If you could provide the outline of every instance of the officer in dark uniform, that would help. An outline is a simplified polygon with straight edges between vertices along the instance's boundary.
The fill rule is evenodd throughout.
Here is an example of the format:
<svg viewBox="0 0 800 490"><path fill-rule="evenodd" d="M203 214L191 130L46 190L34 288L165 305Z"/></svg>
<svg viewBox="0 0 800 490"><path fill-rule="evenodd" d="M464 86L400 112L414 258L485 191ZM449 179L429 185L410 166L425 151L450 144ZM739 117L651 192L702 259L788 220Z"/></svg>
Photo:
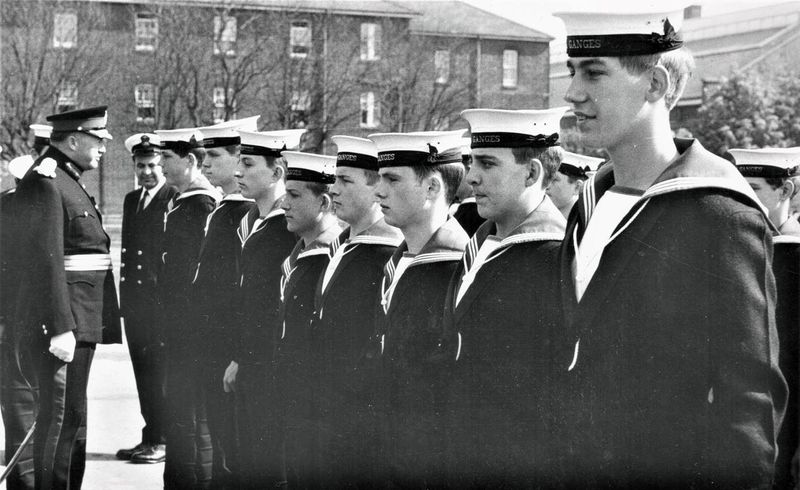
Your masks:
<svg viewBox="0 0 800 490"><path fill-rule="evenodd" d="M740 149L729 150L738 169L748 182L763 205L767 208L771 221L778 227L779 233L774 236L773 270L777 288L776 323L780 344L779 365L789 387L789 394L786 414L778 434L778 454L775 466L775 476L774 489L793 489L798 482L791 469L791 461L800 444L798 418L800 407L798 403L798 390L800 386L800 296L800 224L790 217L790 201L798 191L793 180L800 172L800 148L790 148Z"/></svg>
<svg viewBox="0 0 800 490"><path fill-rule="evenodd" d="M13 306L12 298L20 268L10 261L10 243L15 234L11 227L15 213L13 207L14 187L0 194L0 228L3 232L0 236L0 406L5 432L5 451L6 465L10 462L24 440L36 417L36 399L38 395L35 367L27 350L16 348L13 328L14 324L12 320ZM6 480L8 489L34 489L33 445L29 443L22 451L15 467ZM33 164L34 158L28 154L10 160L7 170L17 183L27 172Z"/></svg>
<svg viewBox="0 0 800 490"><path fill-rule="evenodd" d="M222 190L224 195L218 206L208 217L200 250L192 288L192 302L197 318L196 327L199 337L203 339L194 355L201 361L197 380L202 387L213 449L212 488L237 488L238 484L232 479L236 468L236 450L233 394L226 393L223 388L223 378L225 370L233 356L234 331L236 324L236 300L238 296L240 276L239 263L241 248L237 233L240 220L256 206L253 200L242 196L234 176L239 157L240 136L235 129L255 129L258 116L239 121L229 121L219 125L200 129L206 154L203 164L204 172L210 183Z"/></svg>
<svg viewBox="0 0 800 490"><path fill-rule="evenodd" d="M129 137L124 144L131 154L139 187L126 195L123 206L120 291L121 311L124 319L126 336L138 392L141 413L145 423L141 440L134 448L118 450L117 458L128 461L138 454L134 462L162 462L165 456L164 395L166 374L164 353L155 331L156 279L161 262L163 231L163 219L168 203L178 194L174 186L166 185L161 164L160 138L154 134L140 133Z"/></svg>
<svg viewBox="0 0 800 490"><path fill-rule="evenodd" d="M368 344L374 333L374 322L380 307L377 293L383 274L383 267L402 240L399 229L386 224L379 206L373 196L379 177L377 169L377 149L371 140L346 136L333 136L332 140L337 146L336 181L330 189L337 218L350 225L332 244L330 261L318 281L315 297L315 308L319 315L313 322L314 355L321 363L321 380L316 402L320 409L323 474L324 482L333 487L368 487L377 483L375 471L380 453L375 409L378 365L377 359L369 359Z"/></svg>
<svg viewBox="0 0 800 490"><path fill-rule="evenodd" d="M386 222L402 231L405 238L385 266L381 287L381 310L376 322L382 353L382 379L384 386L382 437L390 478L395 485L412 488L424 488L441 483L443 447L440 415L444 378L441 348L444 305L449 281L460 261L469 237L456 220L448 217L448 207L463 176L460 150L462 131L406 134L397 133L369 135L378 147L378 162L381 179L376 191Z"/></svg>
<svg viewBox="0 0 800 490"><path fill-rule="evenodd" d="M195 128L155 131L161 139L162 153L162 165L167 184L175 186L179 193L168 205L164 220L162 265L157 278L158 317L157 330L166 348L167 361L166 420L167 441L164 483L166 489L195 488L209 485L211 477L212 450L202 393L197 374L201 361L195 356L204 340L197 335L191 292L192 281L197 269L197 259L208 215L213 211L221 196L201 173L201 165L205 155L201 137Z"/></svg>
<svg viewBox="0 0 800 490"><path fill-rule="evenodd" d="M297 236L286 228L286 220L281 205L285 195L286 162L281 156L281 149L296 147L304 130L286 130L271 132L238 131L241 137L241 152L236 177L243 196L256 200L257 206L241 219L237 232L241 249L240 272L240 292L236 304L238 327L234 335L234 351L225 374L224 384L226 391L235 392L236 419L238 431L239 481L242 488L253 490L284 485L286 480L280 434L281 430L280 406L275 385L274 362L275 343L279 322L281 265L297 241Z"/></svg>
<svg viewBox="0 0 800 490"><path fill-rule="evenodd" d="M282 303L279 318L280 322L276 350L276 372L280 398L284 412L284 440L287 474L290 488L319 488L322 483L320 469L319 436L319 407L313 401L320 382L319 360L313 357L312 321L317 315L314 306L315 287L330 258L329 247L342 231L334 214L329 187L335 180L335 157L288 151L281 154L287 161L287 193L282 204L286 217L288 230L299 235L300 239L283 263L280 287Z"/></svg>
<svg viewBox="0 0 800 490"><path fill-rule="evenodd" d="M544 192L560 165L562 152L558 145L559 122L566 107L537 111L475 109L464 111L461 116L469 122L473 139L472 164L467 179L478 197L478 212L488 219L469 241L464 257L450 282L445 309L445 327L448 333L448 354L454 365L448 370L444 408L446 452L452 488L556 487L559 474L548 474L558 441L550 431L553 419L560 414L557 402L566 382L561 366L571 346L558 340L563 329L558 306L558 252L567 222Z"/></svg>
<svg viewBox="0 0 800 490"><path fill-rule="evenodd" d="M26 272L19 277L15 298L14 322L23 338L19 344L28 350L36 363L39 389L39 403L34 442L36 488L80 488L85 466L86 432L86 387L96 343L121 343L119 312L109 252L109 238L103 229L100 212L80 181L83 172L97 167L105 150L105 141L112 138L106 128L106 106L61 113L46 118L53 126L50 146L21 181L15 197L16 235L13 240L13 257Z"/></svg>

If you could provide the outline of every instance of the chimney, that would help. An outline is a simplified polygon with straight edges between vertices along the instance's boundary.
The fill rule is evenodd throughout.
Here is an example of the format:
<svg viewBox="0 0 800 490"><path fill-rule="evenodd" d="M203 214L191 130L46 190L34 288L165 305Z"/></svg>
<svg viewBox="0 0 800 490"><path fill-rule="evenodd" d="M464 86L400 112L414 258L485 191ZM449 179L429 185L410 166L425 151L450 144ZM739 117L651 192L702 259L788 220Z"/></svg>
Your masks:
<svg viewBox="0 0 800 490"><path fill-rule="evenodd" d="M691 5L684 8L684 20L688 19L699 18L701 17L701 5Z"/></svg>

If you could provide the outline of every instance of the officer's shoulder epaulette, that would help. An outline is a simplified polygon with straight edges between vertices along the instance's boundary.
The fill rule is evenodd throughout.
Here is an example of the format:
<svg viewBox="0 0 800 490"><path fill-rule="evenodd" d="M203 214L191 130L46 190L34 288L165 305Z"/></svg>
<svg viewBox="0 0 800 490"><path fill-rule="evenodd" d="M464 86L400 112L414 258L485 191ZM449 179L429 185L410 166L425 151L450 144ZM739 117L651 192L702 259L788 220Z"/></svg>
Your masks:
<svg viewBox="0 0 800 490"><path fill-rule="evenodd" d="M55 178L56 176L55 170L57 167L57 162L52 158L46 158L40 162L34 170L34 171L43 176L51 178Z"/></svg>

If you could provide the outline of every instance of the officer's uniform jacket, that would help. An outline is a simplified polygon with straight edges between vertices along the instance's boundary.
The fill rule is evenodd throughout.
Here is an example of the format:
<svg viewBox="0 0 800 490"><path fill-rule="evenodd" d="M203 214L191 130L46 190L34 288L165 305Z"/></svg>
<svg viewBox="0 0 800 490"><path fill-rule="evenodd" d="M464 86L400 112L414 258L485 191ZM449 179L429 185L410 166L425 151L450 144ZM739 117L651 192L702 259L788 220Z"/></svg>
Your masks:
<svg viewBox="0 0 800 490"><path fill-rule="evenodd" d="M444 356L441 350L443 312L449 281L460 262L469 238L456 220L451 218L437 230L412 261L395 286L391 287L397 266L404 255L408 256L406 242L400 245L384 268L384 277L381 284L381 308L376 325L382 356L382 378L385 389L382 409L384 413L384 441L392 473L406 475L413 479L428 478L431 467L439 463L442 451L439 411L441 406Z"/></svg>
<svg viewBox="0 0 800 490"><path fill-rule="evenodd" d="M80 182L81 170L56 148L50 147L35 163L20 183L15 194L16 236L13 240L14 260L25 265L25 273L19 277L15 307L15 317L23 329L47 337L73 331L78 341L93 343L120 343L121 339L118 304L109 251L110 239L103 229L100 212Z"/></svg>
<svg viewBox="0 0 800 490"><path fill-rule="evenodd" d="M155 295L156 279L161 262L164 218L168 203L176 196L177 190L165 183L152 197L147 207L136 213L143 190L139 188L126 194L123 205L120 275L120 306L123 317L139 317L151 315L156 299Z"/></svg>
<svg viewBox="0 0 800 490"><path fill-rule="evenodd" d="M160 312L159 330L168 347L196 352L191 346L200 340L195 329L195 317L192 313L191 294L192 280L197 269L197 259L202 241L207 217L215 208L220 197L218 192L212 187L205 177L200 176L183 192L178 195L169 205L164 217L164 230L162 262L157 281L157 296L159 300Z"/></svg>
<svg viewBox="0 0 800 490"><path fill-rule="evenodd" d="M597 201L614 183L613 165L604 166L586 185L578 203L571 212L561 252L562 305L565 318L576 345L567 367L575 398L571 406L573 457L569 475L584 485L592 484L687 486L753 487L770 484L775 453L775 436L784 411L787 390L778 368L778 340L775 325L775 284L772 272L772 229L753 192L733 166L708 152L695 140L675 140L680 155L644 193L616 229L606 245L598 267L581 300L577 303L572 268L575 252Z"/></svg>
<svg viewBox="0 0 800 490"><path fill-rule="evenodd" d="M298 239L295 234L287 230L284 211L280 207L280 199L262 221L258 222L260 211L256 208L251 209L242 219L237 234L241 250L240 266L241 270L238 314L239 328L232 360L240 364L269 364L273 361L275 339L278 332L280 304L280 283L283 261L290 254Z"/></svg>
<svg viewBox="0 0 800 490"><path fill-rule="evenodd" d="M446 384L447 398L445 408L447 452L451 469L462 481L460 486L496 486L504 484L533 486L536 477L553 468L545 459L553 455L555 444L548 417L560 416L558 399L564 383L561 366L571 353L560 338L563 332L558 296L558 251L564 235L566 220L549 198L545 197L541 204L487 256L477 254L488 237L496 233L495 222L484 223L470 241L449 286L445 308L445 324L449 358L453 361Z"/></svg>
<svg viewBox="0 0 800 490"><path fill-rule="evenodd" d="M193 302L198 321L197 326L198 332L203 340L203 358L207 361L213 360L227 364L233 357L233 337L236 326L236 309L241 277L239 262L241 251L241 244L237 231L243 217L256 206L253 200L245 198L239 194L229 194L223 198L219 205L208 217L193 280Z"/></svg>
<svg viewBox="0 0 800 490"><path fill-rule="evenodd" d="M800 407L798 403L798 391L800 387L800 315L800 224L792 218L779 227L780 234L773 237L774 245L773 268L777 289L776 323L780 346L779 365L789 388L789 394L786 414L777 440L779 451L775 467L775 488L791 488L792 483L791 468L791 461L800 441Z"/></svg>
<svg viewBox="0 0 800 490"><path fill-rule="evenodd" d="M454 212L453 216L467 233L470 237L474 235L477 230L486 220L478 214L476 199L473 197L468 197L459 203Z"/></svg>
<svg viewBox="0 0 800 490"><path fill-rule="evenodd" d="M18 268L12 267L11 252L12 237L16 235L11 228L14 219L13 198L16 189L13 188L0 194L0 230L3 230L0 234L0 343L1 345L11 322L9 322L13 307L13 294L16 282L12 277Z"/></svg>

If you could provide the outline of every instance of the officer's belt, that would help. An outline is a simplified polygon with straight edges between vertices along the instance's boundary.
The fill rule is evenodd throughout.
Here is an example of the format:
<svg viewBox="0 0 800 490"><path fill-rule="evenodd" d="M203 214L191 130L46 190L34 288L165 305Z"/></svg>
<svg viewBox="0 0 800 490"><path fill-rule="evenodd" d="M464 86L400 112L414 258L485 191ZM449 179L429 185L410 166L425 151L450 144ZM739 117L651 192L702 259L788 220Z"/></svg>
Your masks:
<svg viewBox="0 0 800 490"><path fill-rule="evenodd" d="M81 254L77 255L68 255L64 256L65 271L91 271L108 270L112 269L112 262L110 254Z"/></svg>

